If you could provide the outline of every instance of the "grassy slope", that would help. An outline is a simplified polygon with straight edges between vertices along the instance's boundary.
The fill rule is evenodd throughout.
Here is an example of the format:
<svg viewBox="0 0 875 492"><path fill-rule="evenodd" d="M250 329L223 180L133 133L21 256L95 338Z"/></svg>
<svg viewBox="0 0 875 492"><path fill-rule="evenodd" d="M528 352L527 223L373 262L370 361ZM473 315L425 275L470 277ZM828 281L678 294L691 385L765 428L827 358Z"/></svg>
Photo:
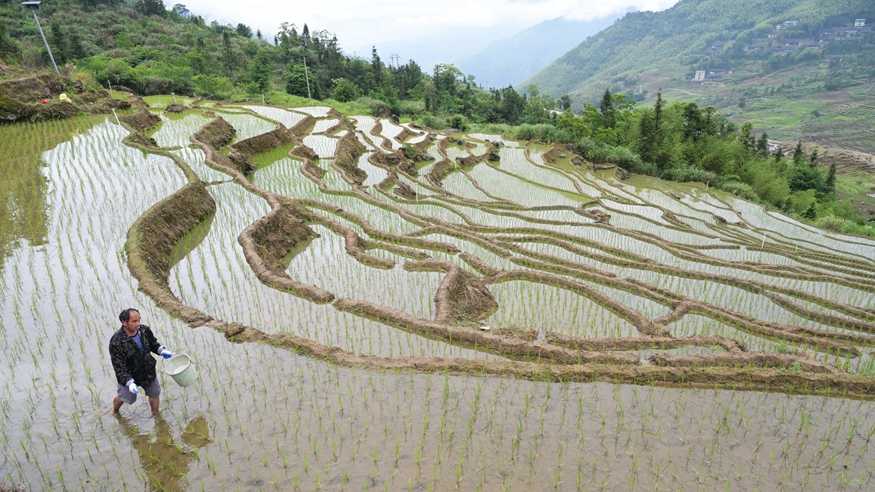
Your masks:
<svg viewBox="0 0 875 492"><path fill-rule="evenodd" d="M671 99L690 100L714 106L739 121L750 121L774 137L785 139L805 138L827 144L871 152L875 151L875 134L866 122L875 119L875 100L870 77L856 80L854 86L827 92L823 86L832 74L824 58L795 63L783 69L772 70L762 58L740 56L732 60L733 74L724 80L702 84L689 82L691 72L710 60L708 47L718 44L726 51L734 42L742 47L774 31L774 25L789 19L799 20L804 24L818 24L831 17L844 14L850 20L856 12L872 10L872 4L863 0L840 0L825 2L810 0L740 0L732 3L713 0L685 0L666 12L630 14L616 24L573 50L530 80L552 95L571 94L577 103L593 101L608 87L629 92L646 90L650 100L660 88Z"/></svg>

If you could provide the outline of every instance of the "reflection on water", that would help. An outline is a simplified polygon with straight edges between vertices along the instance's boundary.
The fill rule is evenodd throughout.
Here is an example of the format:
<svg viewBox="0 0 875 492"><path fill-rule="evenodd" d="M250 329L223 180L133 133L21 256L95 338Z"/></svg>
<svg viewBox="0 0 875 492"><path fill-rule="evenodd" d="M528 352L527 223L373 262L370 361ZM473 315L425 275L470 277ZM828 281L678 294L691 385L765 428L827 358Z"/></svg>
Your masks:
<svg viewBox="0 0 875 492"><path fill-rule="evenodd" d="M154 433L143 433L129 420L119 415L115 415L125 433L131 440L146 474L151 490L182 490L184 479L192 462L197 456L196 451L210 443L209 428L205 416L199 416L190 421L181 435L183 447L175 442L169 424L160 416L156 417Z"/></svg>
<svg viewBox="0 0 875 492"><path fill-rule="evenodd" d="M85 116L59 121L46 122L35 124L31 123L0 126L0 271L16 240L24 240L34 246L45 244L47 231L47 217L46 194L49 184L42 171L41 154L46 151L82 132L104 118L96 116Z"/></svg>

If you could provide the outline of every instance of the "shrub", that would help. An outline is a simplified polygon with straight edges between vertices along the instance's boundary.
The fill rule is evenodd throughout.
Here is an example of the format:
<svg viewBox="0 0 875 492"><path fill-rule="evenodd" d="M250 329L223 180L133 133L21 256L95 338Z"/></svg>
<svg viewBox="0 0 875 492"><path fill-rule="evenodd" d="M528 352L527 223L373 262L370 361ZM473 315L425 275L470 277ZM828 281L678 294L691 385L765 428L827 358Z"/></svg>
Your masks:
<svg viewBox="0 0 875 492"><path fill-rule="evenodd" d="M716 174L696 167L685 166L685 167L672 168L665 171L663 177L674 181L685 182L697 182L710 183L716 180Z"/></svg>
<svg viewBox="0 0 875 492"><path fill-rule="evenodd" d="M357 98L360 96L360 89L355 83L345 78L339 78L333 80L332 98L342 102L348 102Z"/></svg>
<svg viewBox="0 0 875 492"><path fill-rule="evenodd" d="M816 219L815 224L817 227L832 231L841 232L848 228L852 223L845 219L832 215L827 215Z"/></svg>
<svg viewBox="0 0 875 492"><path fill-rule="evenodd" d="M525 124L519 126L515 131L514 138L525 140L535 141L545 143L569 143L574 140L569 131L558 128L550 124Z"/></svg>
<svg viewBox="0 0 875 492"><path fill-rule="evenodd" d="M750 201L756 201L758 198L750 185L736 180L723 181L718 187L723 190Z"/></svg>

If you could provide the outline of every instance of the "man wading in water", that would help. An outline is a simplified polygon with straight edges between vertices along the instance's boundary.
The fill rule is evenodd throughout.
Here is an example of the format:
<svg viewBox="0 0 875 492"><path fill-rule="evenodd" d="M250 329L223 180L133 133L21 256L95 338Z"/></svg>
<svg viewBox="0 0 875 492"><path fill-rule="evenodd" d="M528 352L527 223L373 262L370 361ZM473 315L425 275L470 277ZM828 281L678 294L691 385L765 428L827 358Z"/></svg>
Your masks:
<svg viewBox="0 0 875 492"><path fill-rule="evenodd" d="M109 344L109 353L118 384L117 395L112 399L113 414L118 414L120 408L124 403L131 404L135 402L139 391L138 386L142 387L148 397L152 415L158 415L160 402L159 396L161 390L156 374L156 363L151 353L159 355L166 359L171 358L174 354L159 343L149 327L140 324L140 313L137 309L129 308L120 313L119 319L123 326L111 337Z"/></svg>

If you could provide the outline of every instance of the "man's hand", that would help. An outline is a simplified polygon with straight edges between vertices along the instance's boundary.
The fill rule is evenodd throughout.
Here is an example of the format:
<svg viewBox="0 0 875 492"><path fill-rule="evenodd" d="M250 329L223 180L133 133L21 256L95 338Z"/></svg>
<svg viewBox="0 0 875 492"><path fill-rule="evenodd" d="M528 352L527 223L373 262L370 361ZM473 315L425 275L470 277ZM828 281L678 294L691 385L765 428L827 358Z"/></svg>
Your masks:
<svg viewBox="0 0 875 492"><path fill-rule="evenodd" d="M165 359L170 359L174 354L170 351L165 348L162 347L159 352L159 356L160 355Z"/></svg>
<svg viewBox="0 0 875 492"><path fill-rule="evenodd" d="M137 395L139 390L138 389L133 379L132 379L127 382L127 386L129 390L132 394Z"/></svg>

